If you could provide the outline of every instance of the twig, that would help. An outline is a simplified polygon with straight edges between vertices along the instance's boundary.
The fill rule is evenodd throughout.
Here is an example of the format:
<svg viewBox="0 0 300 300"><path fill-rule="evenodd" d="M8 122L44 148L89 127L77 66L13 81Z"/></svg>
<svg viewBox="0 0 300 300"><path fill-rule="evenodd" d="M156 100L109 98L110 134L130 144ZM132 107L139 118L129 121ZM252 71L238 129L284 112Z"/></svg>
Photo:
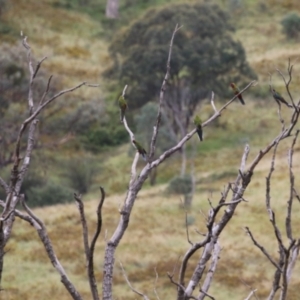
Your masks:
<svg viewBox="0 0 300 300"><path fill-rule="evenodd" d="M293 202L294 194L294 183L295 179L292 168L293 168L293 159L294 147L298 137L300 131L298 129L292 142L291 147L288 154L289 177L290 179L290 194L289 199L287 203L287 210L285 223L287 236L289 239L291 243L293 239L292 233L291 216Z"/></svg>
<svg viewBox="0 0 300 300"><path fill-rule="evenodd" d="M255 290L251 290L251 291L247 297L246 296L245 300L250 300L253 295L255 295L255 293L257 290L256 288ZM257 299L258 299L256 296L254 297Z"/></svg>
<svg viewBox="0 0 300 300"><path fill-rule="evenodd" d="M60 263L55 253L50 239L47 233L46 228L44 224L30 209L26 204L24 200L24 199L21 198L21 203L24 208L29 215L34 221L33 225L37 231L38 234L45 248L47 254L52 264L57 271L60 275L61 277L61 281L64 285L74 300L82 300L81 296L72 283L68 277L63 267Z"/></svg>
<svg viewBox="0 0 300 300"><path fill-rule="evenodd" d="M282 271L280 267L273 259L268 253L263 246L262 246L256 241L251 232L249 228L247 227L245 227L246 232L247 232L255 246L258 247L261 251L269 260L281 273Z"/></svg>
<svg viewBox="0 0 300 300"><path fill-rule="evenodd" d="M292 272L297 260L298 256L299 256L300 240L298 240L296 244L293 247L291 251L290 259L289 261L287 270L286 275L286 279L289 284L291 278Z"/></svg>
<svg viewBox="0 0 300 300"><path fill-rule="evenodd" d="M213 276L216 270L217 265L219 257L219 252L220 254L221 248L219 243L218 240L215 244L213 251L212 259L210 267L208 271L204 282L200 290L200 295L198 296L198 300L203 300L205 297L206 296L210 298L210 299L214 299L213 297L208 295L207 293L209 289L212 282Z"/></svg>
<svg viewBox="0 0 300 300"><path fill-rule="evenodd" d="M123 90L122 93L122 97L126 98L125 97L125 95L128 85L125 85Z"/></svg>
<svg viewBox="0 0 300 300"><path fill-rule="evenodd" d="M4 180L0 177L0 185L5 191L7 194L9 191L9 187Z"/></svg>
<svg viewBox="0 0 300 300"><path fill-rule="evenodd" d="M131 174L130 185L134 183L133 182L136 180L136 176L137 172L136 169L139 157L139 153L137 152L136 152L131 168Z"/></svg>
<svg viewBox="0 0 300 300"><path fill-rule="evenodd" d="M275 70L279 73L283 80L290 99L294 108L294 109L298 109L297 108L295 104L292 96L290 92L289 86L292 80L292 77L293 65L291 65L291 62L289 57L288 61L288 65L287 69L289 77L287 82L282 72L278 69Z"/></svg>
<svg viewBox="0 0 300 300"><path fill-rule="evenodd" d="M218 112L216 107L214 103L214 93L212 90L211 100L211 104L215 113L217 114Z"/></svg>
<svg viewBox="0 0 300 300"><path fill-rule="evenodd" d="M196 129L194 129L187 134L173 147L168 150L165 151L160 157L153 161L152 161L148 167L150 170L155 167L156 167L162 163L163 161L169 157L175 152L181 149L186 142L196 133ZM230 100L216 113L206 121L202 123L202 127L205 127L209 125L209 124L220 116L222 111L226 109L235 99L236 99L237 95ZM255 81L251 81L241 92L241 93L245 91L255 84Z"/></svg>
<svg viewBox="0 0 300 300"><path fill-rule="evenodd" d="M35 77L34 74L38 72L34 72L32 64L31 53L31 49L28 43L27 42L27 36L25 36L22 43L23 43L23 45L27 50L28 65L30 74L29 90L28 95L28 99L29 115L31 115L33 111L34 106L33 99L33 93L32 88L34 77Z"/></svg>
<svg viewBox="0 0 300 300"><path fill-rule="evenodd" d="M257 291L257 289L253 289L250 285L245 282L244 280L240 279L241 282L245 285L250 288L251 291L247 298L244 299L247 300L251 299L252 295L254 295L255 299L259 300L258 299L258 298L255 292Z"/></svg>
<svg viewBox="0 0 300 300"><path fill-rule="evenodd" d="M185 215L185 221L186 231L187 239L190 245L193 246L193 244L190 239L189 236L188 221L188 215L186 210Z"/></svg>
<svg viewBox="0 0 300 300"><path fill-rule="evenodd" d="M39 105L40 106L43 104L46 97L49 91L51 83L51 81L53 77L53 75L51 75L48 80L46 89L44 93L43 94L43 95L40 100Z"/></svg>
<svg viewBox="0 0 300 300"><path fill-rule="evenodd" d="M80 215L82 227L83 241L86 259L86 265L88 265L88 263L90 255L89 247L88 234L88 229L85 214L84 209L84 205L81 199L81 195L74 193L74 198L76 202Z"/></svg>
<svg viewBox="0 0 300 300"><path fill-rule="evenodd" d="M142 297L143 297L144 300L149 300L149 298L147 296L133 288L133 287L130 282L128 278L121 262L119 262L122 272L123 275L128 285L132 291Z"/></svg>
<svg viewBox="0 0 300 300"><path fill-rule="evenodd" d="M252 81L243 89L241 91L238 95L236 95L230 100L225 104L223 105L219 111L216 110L213 116L208 119L208 120L203 123L202 122L202 127L205 127L214 120L220 116L221 116L221 114L236 98L241 94L247 90L251 87L256 85L256 80Z"/></svg>
<svg viewBox="0 0 300 300"><path fill-rule="evenodd" d="M266 178L266 206L267 212L270 208L271 209L270 203L271 199L270 193L271 187L270 188L271 182L271 177L275 169L275 162L277 150L279 142L280 141L277 141L274 147L273 154L272 156L270 169L267 177Z"/></svg>
<svg viewBox="0 0 300 300"><path fill-rule="evenodd" d="M172 35L169 48L169 52L167 62L167 68L166 72L160 91L159 102L159 106L156 121L156 123L153 128L153 133L150 146L149 161L150 163L152 160L155 152L155 148L157 136L160 124L161 118L161 112L164 100L164 96L167 84L168 79L170 75L170 64L172 52L174 38L176 33L181 27L178 27L178 24L176 24L175 28Z"/></svg>
<svg viewBox="0 0 300 300"><path fill-rule="evenodd" d="M158 295L157 290L156 288L158 279L158 275L156 267L154 269L156 277L155 279L154 288L154 292L156 296L157 300L161 300L160 299Z"/></svg>
<svg viewBox="0 0 300 300"><path fill-rule="evenodd" d="M96 231L92 240L91 245L89 250L88 271L88 276L90 284L90 286L93 297L94 300L100 300L97 288L97 285L94 273L94 252L96 243L102 228L102 208L104 203L105 197L105 192L103 187L100 187L101 197L97 209L97 226Z"/></svg>
<svg viewBox="0 0 300 300"><path fill-rule="evenodd" d="M204 292L201 288L200 291L203 295L204 298L205 296L213 300L215 300L215 298L207 293L208 292ZM200 296L202 296L201 294ZM198 299L200 299L199 297Z"/></svg>
<svg viewBox="0 0 300 300"><path fill-rule="evenodd" d="M127 123L127 121L125 115L124 116L122 121L124 125L124 126L128 133L130 137L131 142L132 144L133 140L135 140L134 134L133 133L129 127ZM122 92L122 97L126 98L125 97L125 95L128 85L125 85Z"/></svg>

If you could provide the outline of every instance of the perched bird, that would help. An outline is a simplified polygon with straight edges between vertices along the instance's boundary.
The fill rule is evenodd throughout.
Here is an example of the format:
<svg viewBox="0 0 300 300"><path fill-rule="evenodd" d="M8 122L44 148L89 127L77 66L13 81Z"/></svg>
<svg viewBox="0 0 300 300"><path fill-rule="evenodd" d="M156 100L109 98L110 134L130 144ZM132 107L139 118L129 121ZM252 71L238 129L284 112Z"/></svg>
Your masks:
<svg viewBox="0 0 300 300"><path fill-rule="evenodd" d="M289 107L292 107L279 93L274 90L276 89L272 89L272 93L273 97L278 104L280 105L280 102L284 104Z"/></svg>
<svg viewBox="0 0 300 300"><path fill-rule="evenodd" d="M230 84L230 85L232 88L235 94L236 96L237 94L237 96L240 101L242 105L245 105L245 103L243 99L242 94L240 94L240 92L237 86L233 83Z"/></svg>
<svg viewBox="0 0 300 300"><path fill-rule="evenodd" d="M127 103L124 97L122 96L124 95L121 95L118 100L120 109L120 119L122 123L125 115L125 112L128 106L127 107Z"/></svg>
<svg viewBox="0 0 300 300"><path fill-rule="evenodd" d="M196 126L197 133L199 137L200 141L203 141L203 137L202 124L201 126L202 122L199 116L197 115L194 119L194 123Z"/></svg>
<svg viewBox="0 0 300 300"><path fill-rule="evenodd" d="M147 153L146 151L139 143L134 140L132 142L136 148L138 152L143 158L146 162L147 160Z"/></svg>

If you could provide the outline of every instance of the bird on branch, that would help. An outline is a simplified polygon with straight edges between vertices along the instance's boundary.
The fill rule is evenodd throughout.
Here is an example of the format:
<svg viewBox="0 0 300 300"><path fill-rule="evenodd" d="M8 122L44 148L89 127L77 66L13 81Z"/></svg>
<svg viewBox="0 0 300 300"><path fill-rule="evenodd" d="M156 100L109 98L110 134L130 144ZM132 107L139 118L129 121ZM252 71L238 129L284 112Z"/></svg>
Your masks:
<svg viewBox="0 0 300 300"><path fill-rule="evenodd" d="M145 161L147 161L147 153L145 149L137 142L134 139L132 142L140 155L142 156Z"/></svg>
<svg viewBox="0 0 300 300"><path fill-rule="evenodd" d="M280 104L280 102L291 108L292 107L294 107L286 101L273 87L272 89L272 93L273 97L278 104L279 106Z"/></svg>
<svg viewBox="0 0 300 300"><path fill-rule="evenodd" d="M196 126L196 131L199 137L200 141L203 141L203 137L202 124L201 126L202 122L199 116L197 115L194 119L194 123Z"/></svg>
<svg viewBox="0 0 300 300"><path fill-rule="evenodd" d="M240 91L237 86L233 83L230 84L230 85L232 88L235 94L236 96L237 94L237 96L240 101L242 105L245 105L245 103L243 99L242 94L240 94Z"/></svg>
<svg viewBox="0 0 300 300"><path fill-rule="evenodd" d="M125 115L125 112L128 106L126 101L123 95L121 95L118 100L119 105L120 109L120 119L122 123Z"/></svg>

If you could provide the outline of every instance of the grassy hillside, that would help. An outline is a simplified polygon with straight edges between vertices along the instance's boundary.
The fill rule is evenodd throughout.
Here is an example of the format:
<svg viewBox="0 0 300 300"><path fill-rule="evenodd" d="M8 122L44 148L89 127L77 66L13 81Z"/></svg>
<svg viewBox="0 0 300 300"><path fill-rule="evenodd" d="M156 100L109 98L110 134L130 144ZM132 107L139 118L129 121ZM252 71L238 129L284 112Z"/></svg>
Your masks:
<svg viewBox="0 0 300 300"><path fill-rule="evenodd" d="M250 161L280 128L277 118L277 109L268 91L269 72L273 73L273 84L284 93L283 84L274 69L282 68L285 73L288 58L295 62L299 55L299 42L285 40L280 23L283 16L292 9L300 9L298 1L253 0L243 1L216 1L230 12L236 28L235 37L243 42L250 64L259 76L259 84L245 95L246 107L235 103L226 110L216 125L205 129L204 134L205 142L200 144L195 136L188 144L188 149L196 148L195 169L197 184L193 208L189 214L191 239L196 242L200 237L194 230L205 231L205 221L200 211L208 212L208 196L216 203L225 184L235 178L245 143L251 146ZM0 20L0 44L20 44L19 31L23 31L31 45L36 59L48 55L45 67L46 73L54 74L66 88L83 81L101 84L98 89L82 88L75 93L86 100L99 99L99 103L105 98L101 73L109 62L107 51L108 41L119 26L128 25L131 19L140 14L150 5L165 5L168 1L122 1L120 9L122 18L116 24L103 18L105 1L91 1L91 7L81 7L77 1L28 0L24 1L11 0ZM157 290L161 299L174 299L176 290L167 277L165 272L172 271L179 256L184 254L189 245L186 240L185 223L185 213L179 207L180 197L165 195L166 183L180 170L180 161L176 155L158 170L158 186L150 188L147 183L137 200L128 230L117 252L117 261L122 263L133 285L154 299L155 266L159 275ZM245 196L249 202L240 205L233 219L221 239L222 252L214 283L210 292L217 299L244 299L250 290L241 282L241 278L258 290L259 297L265 297L271 286L273 267L252 244L242 228L249 225L255 237L277 258L276 245L264 206L265 180L270 163L269 156L260 165ZM12 237L7 246L1 295L0 299L70 299L48 259L32 227L17 219ZM95 254L96 274L99 284L101 280L105 230L109 238L118 222L119 214L118 209L124 198L128 182L132 156L128 155L130 144L94 155L94 164L102 171L96 176L91 193L85 197L90 230L94 231L96 219L95 209L97 202L99 185L104 186L108 193L104 208L104 223ZM35 209L35 213L45 222L59 259L85 299L90 299L86 274L79 217L74 204ZM272 192L272 200L281 228L283 228L285 206L288 195L287 145L291 142L287 141L279 150ZM90 157L83 150L72 147L56 153L53 159L53 151L45 154L47 158L52 156L52 161L44 160L49 175L60 180L61 166L67 157ZM120 270L116 266L114 296L118 299L137 299L126 284ZM295 97L300 91L300 69L296 63L292 90ZM293 275L289 299L297 299L300 281ZM300 149L299 144L296 148L294 172L300 174ZM299 206L295 205L293 214L296 228L300 227ZM204 118L213 114L209 104L204 104L201 109ZM284 107L284 117L289 118L289 112ZM233 2L240 3L240 6L231 6ZM299 273L300 268L297 264L295 274ZM296 188L300 189L298 176ZM193 162L189 158L188 166ZM190 265L189 274L193 271ZM218 107L220 99L216 99Z"/></svg>
<svg viewBox="0 0 300 300"><path fill-rule="evenodd" d="M133 285L153 298L153 291L155 275L154 268L156 267L159 275L157 290L161 299L174 299L175 289L169 282L165 272L172 272L178 258L183 255L189 245L186 240L185 224L185 212L179 208L180 201L178 197L166 197L164 193L165 187L161 186L141 192L133 212L130 225L116 254L116 265L121 261ZM211 292L217 299L242 299L249 291L240 280L241 279L258 289L258 296L265 297L270 287L274 268L253 245L242 227L249 226L255 236L273 256L277 257L277 247L264 205L265 181L270 161L266 158L256 173L245 196L249 202L240 205L233 219L220 240L222 248L219 264ZM3 299L45 299L50 298L69 299L45 254L35 231L22 221L17 219L13 236L8 245L4 272ZM34 210L44 220L58 256L72 279L86 299L90 298L86 279L80 222L75 204ZM234 175L224 175L222 179L207 174L200 176L192 211L189 213L191 241L198 241L201 237L195 232L195 228L201 232L205 231L205 221L200 211L206 213L209 207L206 198L210 197L215 204L225 183L234 179ZM281 228L283 228L285 206L288 195L288 184L285 147L281 147L279 153L280 160L276 166L275 180L272 186L272 201ZM118 221L119 215L118 209L125 195L107 197L104 207L103 231L97 245L95 259L97 279L101 282L101 275L104 244L104 232L110 237ZM120 269L117 265L114 278L115 290L115 297L119 299L137 299L127 286L121 273ZM85 202L91 233L95 229L97 200ZM296 275L300 270L298 265L292 280L289 299L295 299L300 282ZM300 226L299 207L296 202L293 213L295 229ZM295 158L295 175L300 173L300 150L298 146ZM215 174L222 173L222 167L214 167ZM191 264L188 273L192 272ZM198 258L196 254L193 263Z"/></svg>

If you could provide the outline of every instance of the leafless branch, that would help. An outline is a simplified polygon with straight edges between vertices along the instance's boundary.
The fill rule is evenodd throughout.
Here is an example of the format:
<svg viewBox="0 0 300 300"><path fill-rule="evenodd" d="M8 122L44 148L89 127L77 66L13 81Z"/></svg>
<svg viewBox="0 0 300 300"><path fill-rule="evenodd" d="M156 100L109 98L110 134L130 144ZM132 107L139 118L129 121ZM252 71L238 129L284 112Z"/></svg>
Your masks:
<svg viewBox="0 0 300 300"><path fill-rule="evenodd" d="M204 292L201 288L200 291L202 293L201 296L202 294L205 298L205 296L213 300L215 300L215 298L206 292Z"/></svg>
<svg viewBox="0 0 300 300"><path fill-rule="evenodd" d="M245 300L250 300L253 295L254 295L256 299L258 299L255 294L255 292L258 290L254 289L256 290L251 290L251 291L247 297L246 296Z"/></svg>
<svg viewBox="0 0 300 300"><path fill-rule="evenodd" d="M133 288L133 287L130 282L128 278L121 262L119 262L122 272L123 275L128 285L132 291L142 297L143 297L144 300L149 300L149 298L147 296Z"/></svg>
<svg viewBox="0 0 300 300"><path fill-rule="evenodd" d="M251 299L252 296L254 296L256 300L257 299L258 300L258 298L255 292L257 291L257 289L253 289L250 285L245 282L244 280L240 279L241 282L245 285L250 288L251 291L247 298L244 299L247 300Z"/></svg>
<svg viewBox="0 0 300 300"><path fill-rule="evenodd" d="M185 221L186 231L187 239L190 245L193 246L193 244L190 240L189 236L188 221L188 215L186 210L185 215Z"/></svg>
<svg viewBox="0 0 300 300"><path fill-rule="evenodd" d="M178 290L180 290L184 291L184 286L183 286L175 281L174 282L173 276L174 278L174 274L175 273L171 274L168 272L167 271L167 275L171 282L172 283L176 286L177 286ZM198 299L192 296L189 296L188 299L193 299L197 300Z"/></svg>
<svg viewBox="0 0 300 300"><path fill-rule="evenodd" d="M24 208L30 217L34 220L33 225L37 231L38 234L45 248L47 254L52 264L57 271L60 275L61 277L61 281L64 285L74 300L82 300L81 296L72 283L68 277L63 267L60 263L55 253L50 239L47 233L47 232L46 228L44 224L33 212L26 204L24 200L24 199L21 198L21 203Z"/></svg>
<svg viewBox="0 0 300 300"><path fill-rule="evenodd" d="M154 269L156 277L155 279L154 288L154 292L156 296L157 300L161 300L160 299L158 295L156 287L157 285L158 278L158 274L156 268L156 266Z"/></svg>
<svg viewBox="0 0 300 300"><path fill-rule="evenodd" d="M51 81L53 77L53 75L51 75L48 80L46 89L41 98L39 104L39 108L42 104L43 105L45 99L49 91L51 83Z"/></svg>
<svg viewBox="0 0 300 300"><path fill-rule="evenodd" d="M202 124L202 127L204 127L206 126L221 115L222 112L236 99L238 95L235 95L234 97L225 104L223 105L219 111L215 111L214 115L211 117L206 121ZM258 83L255 80L253 81L251 81L245 88L241 90L240 94L244 93L247 90L251 87L256 85Z"/></svg>
<svg viewBox="0 0 300 300"><path fill-rule="evenodd" d="M287 270L286 275L286 279L288 284L289 283L292 275L292 272L293 270L299 255L300 242L300 238L295 245L292 248Z"/></svg>
<svg viewBox="0 0 300 300"><path fill-rule="evenodd" d="M125 97L125 95L128 85L125 85L123 90L122 93L122 97L126 98Z"/></svg>
<svg viewBox="0 0 300 300"><path fill-rule="evenodd" d="M151 169L160 165L163 161L169 157L174 153L183 147L184 144L196 133L196 129L193 129L192 131L187 134L173 147L166 151L158 158L150 163L149 168ZM205 127L213 121L219 117L220 117L222 112L235 100L237 96L235 96L230 100L216 113L206 121L202 123L202 127ZM245 91L255 84L255 81L251 81L241 92L241 93Z"/></svg>
<svg viewBox="0 0 300 300"><path fill-rule="evenodd" d="M218 113L217 109L214 103L214 93L212 90L211 100L211 104L216 115Z"/></svg>
<svg viewBox="0 0 300 300"><path fill-rule="evenodd" d="M89 250L88 269L88 276L90 284L90 286L93 297L94 300L100 300L98 292L97 285L94 273L94 252L96 243L102 228L102 208L104 203L105 197L105 192L103 187L100 187L101 197L97 209L97 226L96 231L92 240L91 245Z"/></svg>
<svg viewBox="0 0 300 300"><path fill-rule="evenodd" d="M290 194L289 199L287 203L287 210L285 223L287 236L289 239L291 243L293 239L292 233L291 216L293 202L294 194L294 183L295 179L292 168L293 168L293 159L294 147L300 131L298 130L297 130L290 149L288 155L289 176L290 180Z"/></svg>
<svg viewBox="0 0 300 300"><path fill-rule="evenodd" d="M221 248L219 242L217 241L214 246L211 264L206 276L205 280L200 290L200 295L198 296L198 300L202 300L207 296L212 299L214 299L214 298L210 296L209 297L207 293L209 289L212 282L213 276L216 270L217 265L219 257L219 252L220 254Z"/></svg>
<svg viewBox="0 0 300 300"><path fill-rule="evenodd" d="M271 198L270 193L271 187L270 189L271 181L271 177L275 169L275 162L277 150L279 142L278 140L277 142L274 146L273 154L272 156L270 169L268 175L266 179L266 206L267 212L270 208L271 210L270 202Z"/></svg>
<svg viewBox="0 0 300 300"><path fill-rule="evenodd" d="M45 60L48 58L46 56L44 57L39 61L38 62L35 70L33 76L33 80L35 78L39 70L41 65L44 61Z"/></svg>
<svg viewBox="0 0 300 300"><path fill-rule="evenodd" d="M124 126L128 133L130 137L131 143L135 138L133 132L132 132L127 123L126 117L124 115L123 122ZM122 97L126 98L125 97L125 95L128 85L125 85L122 92Z"/></svg>
<svg viewBox="0 0 300 300"><path fill-rule="evenodd" d="M181 27L178 27L178 24L176 24L175 28L172 35L169 48L169 52L167 62L167 69L160 91L158 115L157 113L156 123L153 128L153 133L150 146L149 161L151 162L153 158L155 152L155 148L157 136L160 124L161 118L161 112L164 100L164 96L167 84L168 79L170 75L170 64L172 52L174 38L176 33Z"/></svg>
<svg viewBox="0 0 300 300"><path fill-rule="evenodd" d="M23 45L27 50L28 64L30 75L29 89L28 98L29 113L31 116L34 107L33 98L33 94L32 89L33 81L35 76L33 75L37 72L34 72L32 64L31 53L31 49L28 43L27 42L27 36L25 36L23 40Z"/></svg>
<svg viewBox="0 0 300 300"><path fill-rule="evenodd" d="M276 268L282 272L281 268L278 265L269 254L264 247L259 244L255 239L252 234L249 228L247 227L245 227L245 230L250 237L255 246L258 247L261 251L269 260Z"/></svg>
<svg viewBox="0 0 300 300"><path fill-rule="evenodd" d="M9 187L4 180L0 177L0 185L4 190L7 194L9 191Z"/></svg>
<svg viewBox="0 0 300 300"><path fill-rule="evenodd" d="M288 61L288 65L287 69L288 73L288 80L285 79L285 77L282 72L278 69L276 69L277 71L280 75L285 84L286 89L290 99L295 110L296 109L297 111L297 108L294 101L290 91L289 86L292 80L292 77L293 65L291 65L291 62L289 57Z"/></svg>
<svg viewBox="0 0 300 300"><path fill-rule="evenodd" d="M82 227L83 241L86 259L86 265L88 265L88 261L90 256L89 246L88 235L88 229L85 214L84 209L84 205L81 199L81 195L74 193L74 198L76 202L79 212L81 220Z"/></svg>

